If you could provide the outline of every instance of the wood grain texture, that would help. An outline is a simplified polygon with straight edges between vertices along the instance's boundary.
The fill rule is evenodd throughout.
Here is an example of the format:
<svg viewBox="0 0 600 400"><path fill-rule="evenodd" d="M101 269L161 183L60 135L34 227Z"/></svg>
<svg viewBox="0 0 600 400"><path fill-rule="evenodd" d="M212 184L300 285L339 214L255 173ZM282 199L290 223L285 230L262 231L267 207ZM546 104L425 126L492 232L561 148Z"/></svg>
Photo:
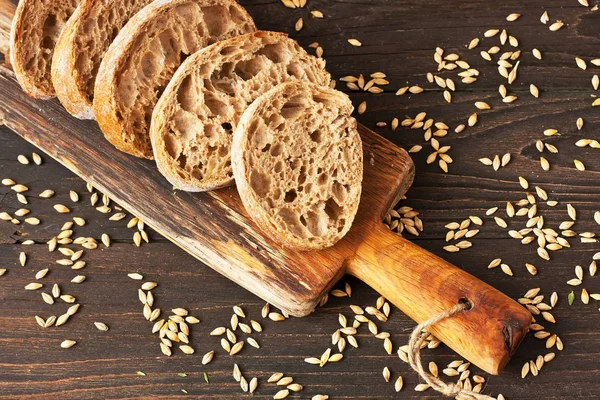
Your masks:
<svg viewBox="0 0 600 400"><path fill-rule="evenodd" d="M521 364L546 352L543 343L529 335L501 376L489 379L485 393L502 393L508 398L552 399L600 397L595 378L598 372L597 308L577 301L569 308L565 297L572 289L563 282L573 277L573 265L587 266L598 246L574 243L571 250L553 253L551 262L540 261L532 246L522 246L487 218L472 248L452 255L442 251L445 224L472 215L482 215L487 208L522 198L524 193L515 180L520 174L548 191L562 206L543 210L545 218L554 225L566 218L565 203L570 202L579 210L578 231L597 229L590 217L593 211L600 209L598 179L600 161L591 149L575 149L572 143L582 135L598 138L599 114L590 107L589 73L576 69L574 56L596 56L598 15L576 4L553 0L528 2L508 1L490 8L487 2L456 1L451 8L444 2L311 2L311 7L322 10L328 18L322 21L308 19L308 10L287 10L277 2L245 2L260 27L291 32L298 16L306 18L304 31L293 34L305 45L319 40L334 76L385 70L391 82L389 93L408 82L423 84L425 71L433 70L432 53L436 45L463 54L465 43L492 27L507 27L528 48L535 46L544 52L544 62L530 61L520 66L519 101L507 106L500 102L496 90L500 80L493 65L482 62L475 53L467 59L488 77L456 92L451 106L444 103L440 90L429 86L423 95L398 97L388 93L376 96L351 92L355 104L367 99L368 111L358 119L401 146L423 144L420 131L377 129L374 122L424 111L452 126L465 121L477 100L489 101L494 109L480 114L480 125L459 135L449 135L442 143L452 145L455 161L446 176L434 165L425 165L426 151L413 155L419 172L404 204L420 210L426 230L414 241L516 298L532 287L541 287L546 296L556 289L561 299L553 312L559 323L548 328L562 337L566 349L535 378L519 379ZM26 237L47 241L69 216L57 216L47 201L32 199L32 207L45 222L37 228L0 223L0 262L10 270L1 280L1 325L15 328L0 330L3 347L11 350L0 355L2 388L5 398L181 397L178 369L193 370L186 385L191 395L230 399L239 398L241 393L230 375L232 363L225 354L206 367L199 368L199 357L162 358L136 303L135 287L123 276L134 266L165 285L164 292L174 302L163 307L194 305L204 324L197 338L204 341L210 328L227 324L232 304L243 303L255 317L262 304L253 296L207 268L202 268L190 257L151 233L153 244L137 249L131 246L131 232L117 223L106 222L87 202L71 206L76 213L96 222L80 229L82 234L97 235L99 231L108 231L117 245L96 257L88 279L96 275L97 284L79 288L86 312L59 331L41 331L31 318L42 309L49 311L39 298L21 290L48 255L44 246L27 249L35 263L25 269L16 265L19 248L12 244ZM307 387L302 397L319 392L346 399L386 399L399 398L380 376L385 365L406 379L401 399L442 398L429 392L417 393L410 390L419 380L400 359L384 354L380 342L363 331L358 337L360 348L348 351L343 362L320 369L301 363L302 357L319 355L329 344L329 336L337 327L337 312L349 314L348 304L373 305L376 293L352 278L353 299L333 299L323 308L305 318L276 324L266 321L261 351L242 352L239 364L250 375L265 376L279 369L292 375ZM60 201L67 204L69 187L84 191L83 183L57 164L48 160L42 169L17 164L16 155L34 150L5 129L0 136L0 169L34 189L57 189ZM560 147L560 153L548 157L554 167L548 174L540 170L534 143L547 127L560 127L563 136L543 139ZM394 309L392 319L380 327L391 332L394 346L404 344L414 323ZM514 161L497 173L481 165L476 158L511 151ZM537 21L543 10L569 24L558 34L551 33ZM514 268L515 277L504 276L498 269L486 270L487 263L498 256ZM74 348L79 354L61 352L57 345L66 335L86 340ZM457 356L444 347L426 354L441 366ZM99 338L90 323L100 318L119 327ZM15 211L19 205L10 191L1 188L0 207ZM543 93L538 101L527 96L527 83L534 82ZM576 155L586 163L587 173L576 172L571 161ZM533 262L541 272L533 278L524 271L523 262ZM513 11L524 14L519 22L507 25L503 18ZM348 36L360 38L364 47L354 49L344 42ZM579 115L587 121L583 132L576 133L574 122ZM591 278L584 284L590 292L599 292L598 281ZM275 388L260 388L257 398L270 398ZM218 340L211 340L199 353L218 348ZM151 373L151 380L134 376L138 368ZM204 385L201 370L208 371L212 384ZM93 351L86 350L88 344L101 341Z"/></svg>
<svg viewBox="0 0 600 400"><path fill-rule="evenodd" d="M380 224L373 224L367 237L357 250L356 256L348 261L347 273L359 278L389 300L415 321L422 322L449 309L458 302L465 301L471 303L471 309L437 324L429 330L444 343L461 355L489 373L496 374L500 373L529 330L531 314L519 304L487 284L476 279L463 270L457 268L441 258L432 255L425 250L392 232Z"/></svg>

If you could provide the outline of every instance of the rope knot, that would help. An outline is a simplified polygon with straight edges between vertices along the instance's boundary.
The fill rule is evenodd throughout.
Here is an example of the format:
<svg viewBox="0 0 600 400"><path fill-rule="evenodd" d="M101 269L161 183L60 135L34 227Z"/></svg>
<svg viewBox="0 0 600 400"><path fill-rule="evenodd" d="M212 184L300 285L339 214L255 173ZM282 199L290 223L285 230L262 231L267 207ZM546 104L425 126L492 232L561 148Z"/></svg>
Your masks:
<svg viewBox="0 0 600 400"><path fill-rule="evenodd" d="M447 396L451 397L455 397L460 394L463 389L458 385L453 383L448 383L443 386L441 393Z"/></svg>

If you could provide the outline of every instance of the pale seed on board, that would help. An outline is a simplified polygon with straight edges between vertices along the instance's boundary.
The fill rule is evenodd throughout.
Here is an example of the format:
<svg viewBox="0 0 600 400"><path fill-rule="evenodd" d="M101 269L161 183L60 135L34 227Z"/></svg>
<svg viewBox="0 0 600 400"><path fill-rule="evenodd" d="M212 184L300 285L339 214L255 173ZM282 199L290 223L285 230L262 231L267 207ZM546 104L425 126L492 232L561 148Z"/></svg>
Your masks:
<svg viewBox="0 0 600 400"><path fill-rule="evenodd" d="M424 383L420 384L419 384L413 389L418 392L422 392L428 390L430 387L430 385Z"/></svg>
<svg viewBox="0 0 600 400"><path fill-rule="evenodd" d="M388 382L389 382L391 374L389 369L387 366L383 368L382 374L383 376L385 381Z"/></svg>
<svg viewBox="0 0 600 400"><path fill-rule="evenodd" d="M94 325L98 330L103 331L108 331L109 329L109 328L105 323L101 322L94 322Z"/></svg>
<svg viewBox="0 0 600 400"><path fill-rule="evenodd" d="M162 353L167 356L171 356L172 354L171 348L164 343L160 343L160 348Z"/></svg>
<svg viewBox="0 0 600 400"><path fill-rule="evenodd" d="M536 98L540 97L539 96L539 91L537 87L533 84L530 84L530 93Z"/></svg>
<svg viewBox="0 0 600 400"><path fill-rule="evenodd" d="M70 317L69 314L66 313L61 315L56 319L55 326L60 326L67 322L68 318Z"/></svg>
<svg viewBox="0 0 600 400"><path fill-rule="evenodd" d="M150 290L154 289L157 285L157 283L155 282L146 282L142 284L141 289L146 290Z"/></svg>
<svg viewBox="0 0 600 400"><path fill-rule="evenodd" d="M128 277L134 280L142 280L144 276L138 273L130 273L129 272Z"/></svg>
<svg viewBox="0 0 600 400"><path fill-rule="evenodd" d="M71 210L67 207L61 204L56 204L52 207L59 213L69 213L70 211Z"/></svg>
<svg viewBox="0 0 600 400"><path fill-rule="evenodd" d="M272 312L268 314L268 316L271 320L276 321L281 321L285 320L285 317L281 314L276 312Z"/></svg>
<svg viewBox="0 0 600 400"><path fill-rule="evenodd" d="M27 257L25 253L24 252L20 252L19 257L19 261L21 266L25 266L25 265L27 261Z"/></svg>
<svg viewBox="0 0 600 400"><path fill-rule="evenodd" d="M535 47L532 51L533 56L539 60L543 59L542 58L542 55L540 51L536 48Z"/></svg>
<svg viewBox="0 0 600 400"><path fill-rule="evenodd" d="M468 45L467 48L470 49L470 50L476 48L479 43L480 39L479 38L475 38L471 40Z"/></svg>
<svg viewBox="0 0 600 400"><path fill-rule="evenodd" d="M279 391L273 396L273 398L274 400L278 400L285 399L289 394L290 393L288 389L283 389Z"/></svg>
<svg viewBox="0 0 600 400"><path fill-rule="evenodd" d="M202 361L201 360L202 365L205 365L211 362L214 356L214 351L210 351L203 356Z"/></svg>
<svg viewBox="0 0 600 400"><path fill-rule="evenodd" d="M232 356L240 352L242 349L244 345L244 344L243 340L242 342L238 342L232 346L230 351L228 355Z"/></svg>
<svg viewBox="0 0 600 400"><path fill-rule="evenodd" d="M60 347L65 349L73 347L76 343L76 341L72 340L63 340L65 341L61 342Z"/></svg>
<svg viewBox="0 0 600 400"><path fill-rule="evenodd" d="M362 43L358 40L354 38L350 38L346 41L353 46L358 47L362 46Z"/></svg>
<svg viewBox="0 0 600 400"><path fill-rule="evenodd" d="M179 348L182 352L188 355L193 354L195 351L191 346L187 345L180 345Z"/></svg>
<svg viewBox="0 0 600 400"><path fill-rule="evenodd" d="M37 290L43 287L43 284L37 283L30 283L25 286L25 290Z"/></svg>
<svg viewBox="0 0 600 400"><path fill-rule="evenodd" d="M564 25L564 24L562 21L558 20L557 21L550 25L549 28L550 31L557 31L561 29Z"/></svg>
<svg viewBox="0 0 600 400"><path fill-rule="evenodd" d="M247 392L249 388L248 387L248 383L245 377L241 376L240 379L240 386L243 392Z"/></svg>

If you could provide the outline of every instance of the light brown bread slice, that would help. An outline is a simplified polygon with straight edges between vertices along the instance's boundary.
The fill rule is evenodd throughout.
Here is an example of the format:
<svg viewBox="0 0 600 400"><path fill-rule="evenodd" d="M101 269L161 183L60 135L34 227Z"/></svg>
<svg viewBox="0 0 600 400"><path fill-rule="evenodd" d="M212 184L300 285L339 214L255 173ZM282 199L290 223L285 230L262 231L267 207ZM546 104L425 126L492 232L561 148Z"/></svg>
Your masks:
<svg viewBox="0 0 600 400"><path fill-rule="evenodd" d="M232 0L156 0L142 9L125 25L107 51L99 69L95 84L93 105L95 116L106 138L117 148L138 157L153 159L149 135L149 127L153 108L175 71L187 56L215 42L254 31L254 23L243 7Z"/></svg>
<svg viewBox="0 0 600 400"><path fill-rule="evenodd" d="M99 66L109 46L125 23L151 0L132 0L126 1L104 0L82 0L73 14L66 24L57 42L52 60L52 82L58 98L69 113L80 119L94 119L92 104L94 85Z"/></svg>
<svg viewBox="0 0 600 400"><path fill-rule="evenodd" d="M347 233L351 226L359 205L362 183L363 159L361 140L357 130L356 121L351 115L353 108L349 99L345 94L327 87L297 81L280 84L255 100L244 113L234 134L232 149L232 163L235 180L240 196L248 212L257 224L274 240L286 247L304 250L325 248L333 245Z"/></svg>
<svg viewBox="0 0 600 400"><path fill-rule="evenodd" d="M48 99L54 97L55 92L51 80L51 63L55 46L59 36L65 24L76 8L79 0L20 0L11 26L10 43L10 60L17 79L25 93L32 97L40 99Z"/></svg>
<svg viewBox="0 0 600 400"><path fill-rule="evenodd" d="M190 191L206 191L233 184L230 153L233 133L243 112L252 101L278 84L291 80L304 80L327 86L331 78L324 68L324 60L311 56L294 41L282 33L259 31L216 43L192 55L180 66L162 95L154 110L150 133L155 160L160 171L175 188Z"/></svg>

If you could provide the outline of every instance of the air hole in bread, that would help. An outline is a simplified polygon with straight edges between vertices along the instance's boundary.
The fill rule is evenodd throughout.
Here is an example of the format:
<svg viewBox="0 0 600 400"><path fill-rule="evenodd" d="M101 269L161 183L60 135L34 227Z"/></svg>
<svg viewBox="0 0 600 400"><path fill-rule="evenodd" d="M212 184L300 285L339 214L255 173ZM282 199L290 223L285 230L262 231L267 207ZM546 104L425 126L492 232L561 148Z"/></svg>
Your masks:
<svg viewBox="0 0 600 400"><path fill-rule="evenodd" d="M181 168L185 169L185 168L187 164L187 158L185 154L180 154L177 160Z"/></svg>
<svg viewBox="0 0 600 400"><path fill-rule="evenodd" d="M349 188L347 185L344 185L337 181L335 181L332 186L332 192L336 200L341 204L345 202Z"/></svg>
<svg viewBox="0 0 600 400"><path fill-rule="evenodd" d="M252 171L250 178L250 184L253 190L260 196L264 196L269 193L270 189L270 180L269 176L257 171Z"/></svg>
<svg viewBox="0 0 600 400"><path fill-rule="evenodd" d="M53 49L55 45L53 38L49 36L45 36L43 39L42 43L42 47L46 49Z"/></svg>
<svg viewBox="0 0 600 400"><path fill-rule="evenodd" d="M44 22L43 30L44 29L46 29L51 28L55 26L57 21L56 15L52 14L49 14Z"/></svg>
<svg viewBox="0 0 600 400"><path fill-rule="evenodd" d="M209 110L212 116L225 115L227 114L227 105L220 100L213 94L206 94L204 101L206 106Z"/></svg>
<svg viewBox="0 0 600 400"><path fill-rule="evenodd" d="M314 236L320 237L325 233L327 229L328 220L328 216L318 210L314 211L308 211L306 214L306 220L307 224L306 226L309 232ZM308 236L304 235L305 239Z"/></svg>
<svg viewBox="0 0 600 400"><path fill-rule="evenodd" d="M320 186L322 186L326 184L328 180L328 178L325 173L320 173L322 174L318 175L317 184Z"/></svg>
<svg viewBox="0 0 600 400"><path fill-rule="evenodd" d="M319 130L314 130L310 135L311 140L316 143L319 144L322 142L322 132Z"/></svg>
<svg viewBox="0 0 600 400"><path fill-rule="evenodd" d="M160 69L160 65L161 61L158 56L158 55L151 51L147 51L143 56L142 69L142 73L148 78L153 77Z"/></svg>
<svg viewBox="0 0 600 400"><path fill-rule="evenodd" d="M191 112L194 108L195 103L197 102L197 98L190 94L192 90L194 84L192 75L189 75L185 78L184 78L181 84L181 88L177 94L177 100L179 104L183 110Z"/></svg>
<svg viewBox="0 0 600 400"><path fill-rule="evenodd" d="M220 55L225 56L227 56L237 52L238 50L239 49L235 46L229 46L222 48L220 52Z"/></svg>
<svg viewBox="0 0 600 400"><path fill-rule="evenodd" d="M222 128L228 133L232 133L232 126L229 122L225 122L221 124Z"/></svg>
<svg viewBox="0 0 600 400"><path fill-rule="evenodd" d="M260 72L267 67L263 61L259 58L251 58L253 59L239 61L236 65L233 72L245 81L249 80L255 76Z"/></svg>
<svg viewBox="0 0 600 400"><path fill-rule="evenodd" d="M200 163L195 167L194 167L191 173L192 175L198 179L202 179L203 177L202 171L203 165L204 164Z"/></svg>
<svg viewBox="0 0 600 400"><path fill-rule="evenodd" d="M229 22L229 10L227 10L222 6L217 5L209 7L202 7L202 12L204 15L204 20L206 24L208 32L210 36L218 36L222 35L228 31L228 23L224 23L224 21ZM232 7L230 10L234 10Z"/></svg>
<svg viewBox="0 0 600 400"><path fill-rule="evenodd" d="M304 78L307 74L305 70L301 64L295 62L291 63L287 66L287 72L288 74L297 78L300 79Z"/></svg>
<svg viewBox="0 0 600 400"><path fill-rule="evenodd" d="M282 144L278 143L277 143L272 146L270 152L271 156L276 157L280 155L283 151L283 147Z"/></svg>
<svg viewBox="0 0 600 400"><path fill-rule="evenodd" d="M265 46L255 53L259 55L263 55L276 64L281 63L286 63L290 58L290 52L282 47L282 43L274 43Z"/></svg>
<svg viewBox="0 0 600 400"><path fill-rule="evenodd" d="M288 203L292 203L297 197L297 195L296 190L292 190L286 192L284 199L285 202Z"/></svg>
<svg viewBox="0 0 600 400"><path fill-rule="evenodd" d="M325 207L324 210L325 212L331 220L336 221L341 213L342 209L333 198L329 198L325 203Z"/></svg>
<svg viewBox="0 0 600 400"><path fill-rule="evenodd" d="M180 65L182 63L188 58L189 54L186 53L182 51L180 51L179 60Z"/></svg>
<svg viewBox="0 0 600 400"><path fill-rule="evenodd" d="M297 97L298 98L293 98L286 102L281 109L281 117L289 120L298 118L299 116L303 114L307 107L305 99Z"/></svg>

